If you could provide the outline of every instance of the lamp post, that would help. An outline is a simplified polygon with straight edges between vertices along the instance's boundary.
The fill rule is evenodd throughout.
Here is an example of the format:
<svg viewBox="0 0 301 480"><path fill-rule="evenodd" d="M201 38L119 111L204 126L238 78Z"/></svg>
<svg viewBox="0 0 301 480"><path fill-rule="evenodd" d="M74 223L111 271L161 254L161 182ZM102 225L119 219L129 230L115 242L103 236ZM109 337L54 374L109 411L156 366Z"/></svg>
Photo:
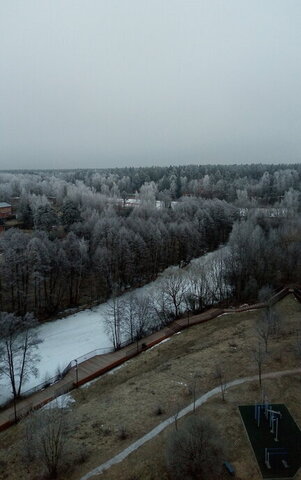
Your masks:
<svg viewBox="0 0 301 480"><path fill-rule="evenodd" d="M76 385L78 388L78 362L79 361L75 360L75 365L76 371L75 369L76 375Z"/></svg>
<svg viewBox="0 0 301 480"><path fill-rule="evenodd" d="M136 333L136 339L137 353L139 352L139 341L140 337L138 333Z"/></svg>

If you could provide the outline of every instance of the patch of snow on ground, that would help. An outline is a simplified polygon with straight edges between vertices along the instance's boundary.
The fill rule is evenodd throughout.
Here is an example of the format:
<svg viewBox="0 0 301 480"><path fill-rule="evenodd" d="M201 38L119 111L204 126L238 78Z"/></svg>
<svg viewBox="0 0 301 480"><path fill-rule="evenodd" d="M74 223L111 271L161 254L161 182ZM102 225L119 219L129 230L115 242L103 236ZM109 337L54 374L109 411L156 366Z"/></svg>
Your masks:
<svg viewBox="0 0 301 480"><path fill-rule="evenodd" d="M107 372L107 373L105 374L110 375L117 373L115 372L121 369L125 366L125 363L124 363L120 365ZM128 365L128 362L127 363Z"/></svg>
<svg viewBox="0 0 301 480"><path fill-rule="evenodd" d="M77 388L81 389L84 389L89 387L98 381L101 377L98 377L84 384Z"/></svg>
<svg viewBox="0 0 301 480"><path fill-rule="evenodd" d="M148 353L146 352L150 351L164 343L170 340L172 338L168 337L170 338L167 338L163 340L157 344L151 347L144 352L144 353Z"/></svg>
<svg viewBox="0 0 301 480"><path fill-rule="evenodd" d="M69 408L71 404L75 402L75 399L70 395L72 394L68 393L58 397L45 405L42 409L59 408Z"/></svg>

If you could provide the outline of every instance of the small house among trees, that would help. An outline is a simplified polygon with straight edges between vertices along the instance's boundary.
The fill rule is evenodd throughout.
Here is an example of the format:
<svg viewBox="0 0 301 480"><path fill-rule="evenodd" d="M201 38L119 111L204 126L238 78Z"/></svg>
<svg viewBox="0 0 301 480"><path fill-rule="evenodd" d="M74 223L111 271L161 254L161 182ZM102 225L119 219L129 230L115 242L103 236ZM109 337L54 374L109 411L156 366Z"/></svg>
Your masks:
<svg viewBox="0 0 301 480"><path fill-rule="evenodd" d="M12 208L11 204L4 202L0 202L0 218L7 218L11 216L12 214Z"/></svg>

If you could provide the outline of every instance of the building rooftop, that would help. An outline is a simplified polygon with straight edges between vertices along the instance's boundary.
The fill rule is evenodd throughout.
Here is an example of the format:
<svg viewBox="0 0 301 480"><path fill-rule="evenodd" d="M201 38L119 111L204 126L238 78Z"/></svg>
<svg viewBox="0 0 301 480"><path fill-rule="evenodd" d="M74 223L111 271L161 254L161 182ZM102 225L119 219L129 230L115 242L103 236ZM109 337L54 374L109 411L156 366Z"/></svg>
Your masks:
<svg viewBox="0 0 301 480"><path fill-rule="evenodd" d="M8 207L12 207L10 206L12 205L6 202L0 202L0 208Z"/></svg>

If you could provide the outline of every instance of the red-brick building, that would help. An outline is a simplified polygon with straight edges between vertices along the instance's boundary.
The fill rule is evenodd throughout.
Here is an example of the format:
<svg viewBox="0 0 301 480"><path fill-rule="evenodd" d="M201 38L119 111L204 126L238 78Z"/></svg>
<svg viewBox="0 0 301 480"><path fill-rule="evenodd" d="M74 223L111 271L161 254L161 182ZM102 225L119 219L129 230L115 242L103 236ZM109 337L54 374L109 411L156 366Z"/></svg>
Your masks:
<svg viewBox="0 0 301 480"><path fill-rule="evenodd" d="M5 202L0 202L0 218L7 218L11 216L12 214L12 208L11 204L9 204Z"/></svg>

